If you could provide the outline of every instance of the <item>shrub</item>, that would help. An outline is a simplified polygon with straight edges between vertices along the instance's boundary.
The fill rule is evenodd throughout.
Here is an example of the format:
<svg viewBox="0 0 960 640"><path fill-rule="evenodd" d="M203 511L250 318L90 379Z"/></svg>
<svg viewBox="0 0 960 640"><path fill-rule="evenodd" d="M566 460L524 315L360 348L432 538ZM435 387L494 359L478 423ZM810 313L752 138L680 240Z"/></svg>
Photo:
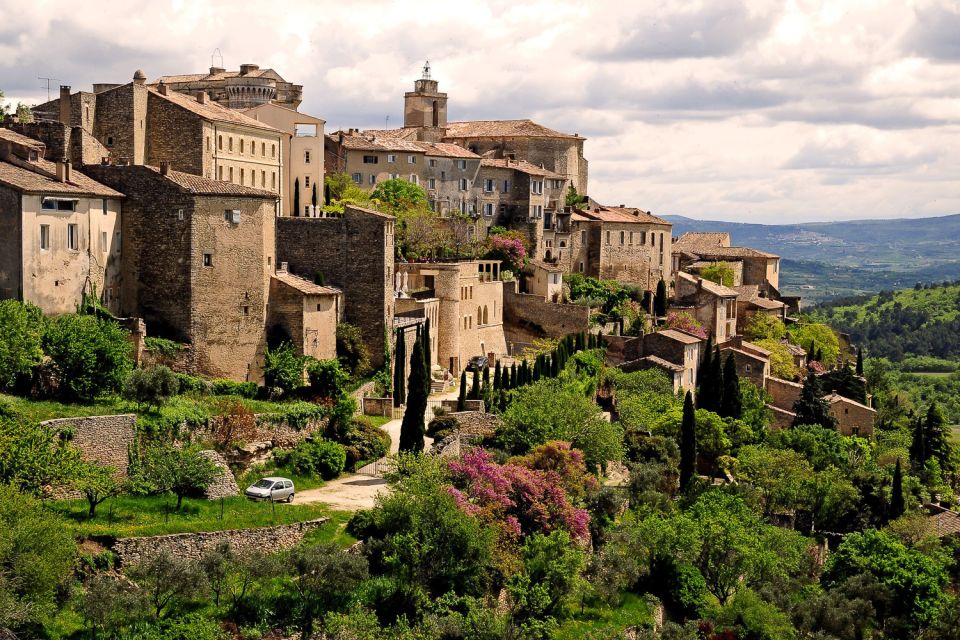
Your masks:
<svg viewBox="0 0 960 640"><path fill-rule="evenodd" d="M42 345L42 338L44 327L44 317L38 307L13 300L0 301L0 389L13 386L19 378L30 375L33 368L41 362L43 356Z"/></svg>
<svg viewBox="0 0 960 640"><path fill-rule="evenodd" d="M346 460L346 452L342 445L328 440L320 439L314 439L301 442L295 448L288 450L278 450L274 452L274 457L278 465L289 468L302 475L313 476L318 476L326 480L336 478L344 471Z"/></svg>
<svg viewBox="0 0 960 640"><path fill-rule="evenodd" d="M389 434L378 427L365 417L359 417L352 420L350 427L341 441L346 453L346 467L355 470L359 464L379 459L388 454L391 442Z"/></svg>
<svg viewBox="0 0 960 640"><path fill-rule="evenodd" d="M449 416L437 416L431 420L427 427L426 435L435 439L442 439L448 435L457 428L458 422L456 418Z"/></svg>
<svg viewBox="0 0 960 640"><path fill-rule="evenodd" d="M211 384L206 380L200 377L187 374L175 373L180 393L191 393L206 394L211 391Z"/></svg>
<svg viewBox="0 0 960 640"><path fill-rule="evenodd" d="M265 355L264 373L265 383L268 388L280 388L283 392L288 393L303 386L303 359L295 354L291 343L284 343L276 349L268 349Z"/></svg>
<svg viewBox="0 0 960 640"><path fill-rule="evenodd" d="M136 402L138 406L145 404L158 408L179 391L179 382L173 372L165 366L160 365L152 368L139 368L131 371L123 387L122 394L125 399Z"/></svg>
<svg viewBox="0 0 960 640"><path fill-rule="evenodd" d="M149 336L144 340L145 348L148 350L159 354L166 357L173 357L185 346L175 341L159 337Z"/></svg>
<svg viewBox="0 0 960 640"><path fill-rule="evenodd" d="M253 412L239 400L235 398L224 398L217 401L216 406L217 414L211 419L212 435L218 447L226 447L242 442L248 442L256 436L257 430L256 418Z"/></svg>
<svg viewBox="0 0 960 640"><path fill-rule="evenodd" d="M119 391L132 366L127 333L111 320L82 315L67 314L51 319L47 325L43 341L45 350L50 357L60 380L60 393L68 398L89 401L101 394Z"/></svg>
<svg viewBox="0 0 960 640"><path fill-rule="evenodd" d="M340 396L349 380L350 374L341 367L341 363L335 359L329 360L317 360L310 362L307 369L311 390L314 394L324 398L336 398Z"/></svg>
<svg viewBox="0 0 960 640"><path fill-rule="evenodd" d="M734 271L730 264L726 262L717 262L701 269L700 275L705 279L728 287L732 287L734 283Z"/></svg>
<svg viewBox="0 0 960 640"><path fill-rule="evenodd" d="M339 323L336 330L336 343L337 357L341 364L355 379L360 378L370 372L369 354L359 328L347 323Z"/></svg>
<svg viewBox="0 0 960 640"><path fill-rule="evenodd" d="M254 382L238 382L227 379L216 379L212 381L211 390L214 395L231 395L251 399L257 396L259 389L258 385Z"/></svg>

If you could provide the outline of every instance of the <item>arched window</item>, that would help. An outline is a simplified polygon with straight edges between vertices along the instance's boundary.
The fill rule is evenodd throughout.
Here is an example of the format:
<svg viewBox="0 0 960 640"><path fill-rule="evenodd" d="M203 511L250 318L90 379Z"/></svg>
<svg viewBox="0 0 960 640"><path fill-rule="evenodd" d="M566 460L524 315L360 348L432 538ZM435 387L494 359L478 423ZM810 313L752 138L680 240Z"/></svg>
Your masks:
<svg viewBox="0 0 960 640"><path fill-rule="evenodd" d="M434 100L432 103L432 127L439 127L439 108L438 101Z"/></svg>
<svg viewBox="0 0 960 640"><path fill-rule="evenodd" d="M241 154L244 153L245 145L245 143L243 139L241 137L240 141L240 145L239 150Z"/></svg>
<svg viewBox="0 0 960 640"><path fill-rule="evenodd" d="M487 324L489 323L488 310L489 309L485 306L484 305L483 312L483 317L482 324L486 325Z"/></svg>
<svg viewBox="0 0 960 640"><path fill-rule="evenodd" d="M477 311L477 315L478 325L483 324L483 320L482 309L479 305Z"/></svg>
<svg viewBox="0 0 960 640"><path fill-rule="evenodd" d="M220 135L218 137L218 149L221 150L223 149L223 137L224 136Z"/></svg>

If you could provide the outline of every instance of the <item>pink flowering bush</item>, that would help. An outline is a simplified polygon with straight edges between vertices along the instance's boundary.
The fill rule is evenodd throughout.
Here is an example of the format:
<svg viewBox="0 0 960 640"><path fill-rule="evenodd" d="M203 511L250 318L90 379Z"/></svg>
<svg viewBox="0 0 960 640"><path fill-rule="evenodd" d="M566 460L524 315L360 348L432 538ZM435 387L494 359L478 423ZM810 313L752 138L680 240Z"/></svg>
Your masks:
<svg viewBox="0 0 960 640"><path fill-rule="evenodd" d="M707 339L707 334L702 326L689 312L683 311L678 312L672 311L667 314L666 324L667 328L681 330L703 339Z"/></svg>
<svg viewBox="0 0 960 640"><path fill-rule="evenodd" d="M812 371L817 374L821 374L827 371L826 367L819 361L813 360L806 365L808 371Z"/></svg>
<svg viewBox="0 0 960 640"><path fill-rule="evenodd" d="M565 481L558 469L536 469L525 466L522 459L505 464L497 464L486 450L477 448L464 455L463 459L448 462L453 484L448 490L463 511L499 527L505 538L517 542L521 536L564 529L575 539L583 540L588 537L589 516L586 511L573 506L564 488ZM567 471L567 465L565 461L560 467ZM552 454L542 459L556 458Z"/></svg>
<svg viewBox="0 0 960 640"><path fill-rule="evenodd" d="M523 268L527 253L522 241L518 238L496 235L488 237L489 249L487 257L500 260L508 264L510 268L517 272Z"/></svg>

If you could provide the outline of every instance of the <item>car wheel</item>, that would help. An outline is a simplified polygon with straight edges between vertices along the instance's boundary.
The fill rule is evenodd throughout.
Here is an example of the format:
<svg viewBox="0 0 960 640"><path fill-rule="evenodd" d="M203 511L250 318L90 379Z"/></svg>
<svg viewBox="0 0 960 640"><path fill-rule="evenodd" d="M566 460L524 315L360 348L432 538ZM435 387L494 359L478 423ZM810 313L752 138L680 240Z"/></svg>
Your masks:
<svg viewBox="0 0 960 640"><path fill-rule="evenodd" d="M292 503L294 499L294 494L292 493L288 496L287 501L287 503Z"/></svg>

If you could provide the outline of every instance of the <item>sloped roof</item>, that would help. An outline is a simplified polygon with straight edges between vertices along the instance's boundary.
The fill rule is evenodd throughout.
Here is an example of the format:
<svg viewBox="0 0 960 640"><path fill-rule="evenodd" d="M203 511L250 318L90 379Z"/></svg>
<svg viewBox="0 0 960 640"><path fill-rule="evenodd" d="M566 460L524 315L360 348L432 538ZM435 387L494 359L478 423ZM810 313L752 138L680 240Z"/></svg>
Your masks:
<svg viewBox="0 0 960 640"><path fill-rule="evenodd" d="M735 347L729 347L725 348L721 345L721 353L734 352L755 361L765 362L769 359L760 354L748 351Z"/></svg>
<svg viewBox="0 0 960 640"><path fill-rule="evenodd" d="M410 140L415 141L418 129L416 128L398 128L396 129L366 129L362 132L365 134L372 135L379 138L390 138Z"/></svg>
<svg viewBox="0 0 960 640"><path fill-rule="evenodd" d="M468 159L479 159L480 156L458 145L452 143L434 142L424 142L418 141L414 143L423 149L428 156L438 156Z"/></svg>
<svg viewBox="0 0 960 640"><path fill-rule="evenodd" d="M150 94L160 99L166 100L198 115L207 120L255 128L278 133L284 133L277 129L243 114L238 111L228 108L209 100L205 103L200 103L193 97L168 89L165 95L153 87L147 87Z"/></svg>
<svg viewBox="0 0 960 640"><path fill-rule="evenodd" d="M487 120L452 122L448 123L444 138L506 137L536 137L559 138L573 138L584 139L578 136L562 133L538 124L528 119L519 120Z"/></svg>
<svg viewBox="0 0 960 640"><path fill-rule="evenodd" d="M332 287L324 286L316 284L304 278L297 276L286 271L276 271L271 277L297 290L306 295L321 295L325 296L332 295L337 295L341 293L339 289Z"/></svg>
<svg viewBox="0 0 960 640"><path fill-rule="evenodd" d="M955 512L936 505L930 505L926 508L932 512L929 517L932 524L934 532L937 537L943 537L949 535L960 535L960 513Z"/></svg>
<svg viewBox="0 0 960 640"><path fill-rule="evenodd" d="M169 170L166 178L178 186L196 195L221 195L242 196L275 199L279 196L273 192L196 175L173 170ZM145 167L161 175L158 169L151 167Z"/></svg>
<svg viewBox="0 0 960 640"><path fill-rule="evenodd" d="M9 129L0 127L0 139L6 140L13 143L39 150L44 149L45 145L42 141L31 138Z"/></svg>
<svg viewBox="0 0 960 640"><path fill-rule="evenodd" d="M271 68L251 70L241 76L241 71L224 71L212 74L206 73L175 75L162 76L150 84L167 83L177 83L203 81L215 81L238 77L253 78L261 77L272 74L280 79L280 75Z"/></svg>
<svg viewBox="0 0 960 640"><path fill-rule="evenodd" d="M343 148L350 150L369 151L419 153L425 153L419 142L387 137L380 137L368 133L358 134L350 134L344 133L341 141L339 132L335 132L326 136L334 143L341 144Z"/></svg>
<svg viewBox="0 0 960 640"><path fill-rule="evenodd" d="M743 347L760 353L768 356L772 355L772 351L768 350L764 348L760 347L754 343L746 341L743 341L742 344Z"/></svg>
<svg viewBox="0 0 960 640"><path fill-rule="evenodd" d="M657 334L685 344L695 344L703 341L701 339L685 332L673 329L663 329L655 333Z"/></svg>
<svg viewBox="0 0 960 640"><path fill-rule="evenodd" d="M672 226L671 223L666 220L653 215L638 208L601 206L579 210L578 208L577 212L590 219L614 223L633 223L654 224Z"/></svg>
<svg viewBox="0 0 960 640"><path fill-rule="evenodd" d="M695 250L694 253L701 257L712 258L716 260L729 259L738 259L754 257L765 258L778 258L779 256L775 254L746 247L717 247L715 248L706 248Z"/></svg>
<svg viewBox="0 0 960 640"><path fill-rule="evenodd" d="M75 169L71 170L71 181L65 183L56 178L56 164L42 159L35 162L25 163L31 165L35 170L30 169L4 161L0 161L0 184L6 185L22 192L58 195L94 196L114 198L121 198L123 194L94 180Z"/></svg>
<svg viewBox="0 0 960 640"><path fill-rule="evenodd" d="M545 270L549 272L563 272L564 268L559 265L550 264L538 259L529 259L529 264L538 268Z"/></svg>
<svg viewBox="0 0 960 640"><path fill-rule="evenodd" d="M824 398L830 405L840 402L845 402L875 413L874 409L854 400L845 397L835 392L823 396Z"/></svg>
<svg viewBox="0 0 960 640"><path fill-rule="evenodd" d="M674 247L686 251L690 251L698 254L698 250L721 247L730 247L731 239L730 233L726 232L688 232L681 235L678 239L674 241Z"/></svg>
<svg viewBox="0 0 960 640"><path fill-rule="evenodd" d="M700 284L703 289L719 297L735 297L739 294L732 289L703 278L698 278L682 271L677 274L680 278L694 284Z"/></svg>
<svg viewBox="0 0 960 640"><path fill-rule="evenodd" d="M647 361L661 368L674 372L684 372L684 367L676 364L654 355L649 355L639 359L641 361Z"/></svg>
<svg viewBox="0 0 960 640"><path fill-rule="evenodd" d="M483 158L481 161L481 166L485 167L502 168L509 169L536 176L549 178L562 179L562 176L524 160L499 159L491 158Z"/></svg>

